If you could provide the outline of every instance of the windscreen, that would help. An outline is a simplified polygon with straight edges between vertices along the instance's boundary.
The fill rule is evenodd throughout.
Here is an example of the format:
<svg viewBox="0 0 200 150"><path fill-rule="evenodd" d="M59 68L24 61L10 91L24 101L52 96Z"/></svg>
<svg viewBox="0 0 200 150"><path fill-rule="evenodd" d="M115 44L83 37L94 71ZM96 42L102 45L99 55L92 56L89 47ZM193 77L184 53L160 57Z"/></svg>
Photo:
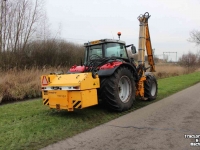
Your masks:
<svg viewBox="0 0 200 150"><path fill-rule="evenodd" d="M99 59L105 57L109 58L110 57L115 57L128 58L125 47L123 44L117 43L103 43L105 44L94 45L86 47L85 62L87 62L89 60ZM104 54L103 52L104 49Z"/></svg>
<svg viewBox="0 0 200 150"><path fill-rule="evenodd" d="M123 44L115 43L106 43L105 48L105 57L117 57L128 58L127 55L126 50L125 52L125 48Z"/></svg>

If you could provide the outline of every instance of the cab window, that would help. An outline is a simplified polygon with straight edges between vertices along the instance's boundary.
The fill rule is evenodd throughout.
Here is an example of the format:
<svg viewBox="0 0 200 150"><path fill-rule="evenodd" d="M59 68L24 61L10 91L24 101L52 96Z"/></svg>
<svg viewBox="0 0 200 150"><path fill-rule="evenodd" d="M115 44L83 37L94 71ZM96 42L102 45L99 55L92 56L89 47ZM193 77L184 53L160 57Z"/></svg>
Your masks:
<svg viewBox="0 0 200 150"><path fill-rule="evenodd" d="M128 58L127 55L126 51L125 50L125 46L123 44L115 43L106 43L105 48L105 57L117 57Z"/></svg>
<svg viewBox="0 0 200 150"><path fill-rule="evenodd" d="M87 48L87 54L85 58L86 60L88 57L88 61L90 59L95 59L102 58L103 54L102 56L103 52L102 54L102 45L101 44L99 45L95 45L88 47Z"/></svg>

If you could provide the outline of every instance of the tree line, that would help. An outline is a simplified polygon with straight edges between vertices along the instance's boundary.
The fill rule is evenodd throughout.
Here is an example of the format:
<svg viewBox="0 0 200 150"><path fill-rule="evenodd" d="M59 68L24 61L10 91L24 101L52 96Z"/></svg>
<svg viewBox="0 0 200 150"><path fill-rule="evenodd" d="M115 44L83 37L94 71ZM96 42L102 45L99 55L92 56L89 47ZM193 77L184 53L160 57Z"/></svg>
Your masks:
<svg viewBox="0 0 200 150"><path fill-rule="evenodd" d="M21 50L17 52L7 51L1 52L0 57L0 68L5 71L14 68L19 70L24 69L29 69L33 67L36 67L40 69L46 67L55 67L59 66L62 67L71 66L75 64L80 64L81 60L82 58L83 60L84 52L84 47L81 45L76 44L68 42L64 40L52 39L47 39L49 40L41 41L34 41L30 43L27 44L25 49L24 50L24 51Z"/></svg>
<svg viewBox="0 0 200 150"><path fill-rule="evenodd" d="M50 32L48 28L47 19L45 13L43 9L44 4L42 0L17 0L13 1L7 0L1 0L0 3L0 70L8 70L12 68L22 69L26 68L37 67L41 68L45 66L55 67L56 66L70 66L74 64L80 63L80 60L83 56L84 49L82 45L71 43L61 39L56 38L52 38Z"/></svg>
<svg viewBox="0 0 200 150"><path fill-rule="evenodd" d="M70 66L74 64L79 64L84 55L84 46L68 42L62 39L52 38L48 25L47 20L44 9L43 10L44 5L43 0L17 0L13 1L9 0L1 0L0 3L0 70L8 70L12 68L22 69L27 68L37 67L41 68L45 66L53 67L60 66ZM200 55L189 52L188 54L184 54L179 60L179 64L183 66L200 66ZM190 33L189 43L190 42L196 43L196 45L200 45L200 32L197 30L195 30ZM155 63L159 59L155 57Z"/></svg>

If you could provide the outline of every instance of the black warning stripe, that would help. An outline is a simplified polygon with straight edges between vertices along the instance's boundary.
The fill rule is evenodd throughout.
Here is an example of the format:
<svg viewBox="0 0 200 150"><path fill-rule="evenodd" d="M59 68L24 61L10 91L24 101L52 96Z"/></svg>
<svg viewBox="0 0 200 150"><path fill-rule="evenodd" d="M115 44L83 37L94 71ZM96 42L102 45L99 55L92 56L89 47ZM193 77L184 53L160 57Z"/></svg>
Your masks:
<svg viewBox="0 0 200 150"><path fill-rule="evenodd" d="M82 101L78 101L73 105L76 109L76 105L77 107L81 102Z"/></svg>
<svg viewBox="0 0 200 150"><path fill-rule="evenodd" d="M77 101L73 100L73 108L81 108L82 107L81 102L82 101Z"/></svg>
<svg viewBox="0 0 200 150"><path fill-rule="evenodd" d="M45 105L49 105L49 99L47 99L45 100L44 98L43 103Z"/></svg>
<svg viewBox="0 0 200 150"><path fill-rule="evenodd" d="M77 108L81 108L82 104L80 103L75 107Z"/></svg>

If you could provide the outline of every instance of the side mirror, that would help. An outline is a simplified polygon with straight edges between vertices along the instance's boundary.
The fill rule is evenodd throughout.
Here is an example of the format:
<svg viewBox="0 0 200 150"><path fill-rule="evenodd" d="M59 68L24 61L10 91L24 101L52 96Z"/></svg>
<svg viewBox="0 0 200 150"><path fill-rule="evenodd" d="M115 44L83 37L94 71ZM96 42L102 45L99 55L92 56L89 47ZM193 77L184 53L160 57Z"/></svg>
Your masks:
<svg viewBox="0 0 200 150"><path fill-rule="evenodd" d="M135 54L136 52L136 48L133 44L131 47L132 54Z"/></svg>

